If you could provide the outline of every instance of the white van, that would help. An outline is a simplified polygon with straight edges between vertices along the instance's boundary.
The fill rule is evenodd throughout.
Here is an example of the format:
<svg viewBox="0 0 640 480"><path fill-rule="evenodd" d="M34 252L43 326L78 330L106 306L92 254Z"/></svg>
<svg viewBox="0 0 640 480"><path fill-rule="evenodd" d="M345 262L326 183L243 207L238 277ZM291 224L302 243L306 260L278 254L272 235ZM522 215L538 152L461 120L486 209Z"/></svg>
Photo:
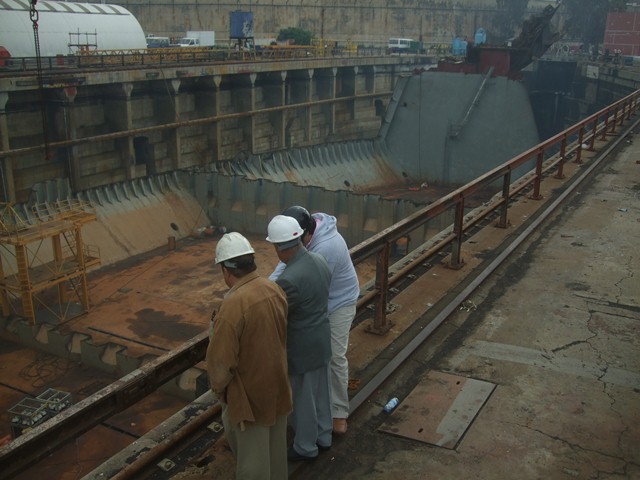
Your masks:
<svg viewBox="0 0 640 480"><path fill-rule="evenodd" d="M184 37L180 39L179 40L177 44L180 47L195 47L200 46L200 42L198 38L192 37Z"/></svg>
<svg viewBox="0 0 640 480"><path fill-rule="evenodd" d="M388 42L388 53L400 53L404 51L409 51L411 44L414 40L407 38L390 38Z"/></svg>

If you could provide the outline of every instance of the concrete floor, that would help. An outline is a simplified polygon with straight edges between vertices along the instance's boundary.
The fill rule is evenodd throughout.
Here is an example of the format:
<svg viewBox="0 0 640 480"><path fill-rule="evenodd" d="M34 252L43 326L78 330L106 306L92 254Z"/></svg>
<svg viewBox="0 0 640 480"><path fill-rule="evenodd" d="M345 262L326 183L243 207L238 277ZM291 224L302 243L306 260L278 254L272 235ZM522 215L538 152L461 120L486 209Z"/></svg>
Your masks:
<svg viewBox="0 0 640 480"><path fill-rule="evenodd" d="M492 280L471 296L468 310L460 310L436 331L435 338L419 349L351 418L348 435L335 438L334 447L311 465L296 469L295 478L447 479L452 478L512 479L640 478L640 365L638 321L640 317L640 284L634 276L640 262L632 247L640 236L640 147L628 142L615 161L600 171L595 181L572 195L571 203L545 224L537 236L513 253L511 261L493 274ZM101 270L90 278L93 307L89 314L63 325L64 330L91 333L94 343L118 342L132 358L162 353L206 328L211 309L225 291L212 260L216 237L181 241L173 252L164 248ZM380 409L394 395L402 402L434 370L490 382L497 386L454 449L447 449L378 431L388 418ZM115 452L184 405L183 400L158 392L136 407L85 435L62 451L21 475L19 479L79 479ZM48 358L4 341L0 346L1 395L0 436L8 431L6 410L25 394L36 394L47 387L70 391L79 399L96 391L118 375L57 360L53 374L38 382L16 376L30 365L46 365ZM395 297L394 327L384 338L364 333L365 325L352 331L349 357L354 379L382 349L389 347L407 325L421 315L464 276L464 272L436 267L428 277L417 281L413 291ZM233 459L228 451L214 450L210 464L173 475L173 479L233 478ZM464 247L466 269L479 265L501 238L500 229L486 229ZM277 262L271 245L258 236L250 238L258 252L260 274L268 275ZM521 226L536 207L534 201L525 201L510 210L511 227Z"/></svg>

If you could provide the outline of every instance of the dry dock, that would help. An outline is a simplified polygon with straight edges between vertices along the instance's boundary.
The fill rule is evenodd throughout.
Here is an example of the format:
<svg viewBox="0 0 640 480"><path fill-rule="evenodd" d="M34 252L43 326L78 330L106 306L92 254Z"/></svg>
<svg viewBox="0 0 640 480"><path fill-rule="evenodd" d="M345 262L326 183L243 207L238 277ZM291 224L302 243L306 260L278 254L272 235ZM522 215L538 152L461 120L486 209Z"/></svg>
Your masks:
<svg viewBox="0 0 640 480"><path fill-rule="evenodd" d="M307 479L341 478L472 479L546 478L551 479L640 479L640 329L640 282L636 279L640 261L634 247L640 237L640 147L630 136L612 161L605 164L568 197L568 203L542 224L537 233L514 251L509 258L430 339L400 366L392 378L375 391L351 417L348 435L335 438L333 448L312 463L292 471L292 477ZM180 241L175 250L161 249L95 273L89 280L94 306L90 313L66 325L71 331L91 331L95 341L125 345L131 357L164 352L207 327L208 313L221 294L220 274L211 262L216 238ZM82 478L127 444L187 403L162 391L152 394L142 403L109 420L15 478L66 479ZM70 391L78 401L114 380L102 371L46 356L3 340L0 355L2 367L0 433L8 433L8 409L24 396L37 394L49 387ZM233 478L229 452L210 451L209 462L174 473L157 472L153 478ZM480 403L463 422L453 414L462 397L459 393L448 400L436 383L451 385L479 382L488 387L486 395L469 395ZM442 288L445 272L436 269L431 273L444 275L411 296L396 297L394 321L401 324L403 316L418 316L433 291ZM255 236L260 272L267 275L276 263L271 246ZM354 331L350 359L355 377L367 360L357 343L362 334ZM519 223L527 216L531 201L513 207L512 222ZM395 395L401 402L392 415L382 413L382 406ZM474 244L475 256L483 256L483 243Z"/></svg>

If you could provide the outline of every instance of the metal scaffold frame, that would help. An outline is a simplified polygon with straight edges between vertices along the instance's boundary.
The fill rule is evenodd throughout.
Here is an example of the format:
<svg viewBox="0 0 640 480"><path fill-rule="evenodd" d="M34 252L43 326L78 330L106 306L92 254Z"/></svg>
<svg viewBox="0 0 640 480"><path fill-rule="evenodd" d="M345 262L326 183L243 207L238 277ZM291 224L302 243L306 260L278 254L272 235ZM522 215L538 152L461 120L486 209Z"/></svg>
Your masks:
<svg viewBox="0 0 640 480"><path fill-rule="evenodd" d="M54 203L39 204L32 206L32 218L26 219L9 203L0 203L0 299L3 316L18 315L28 319L35 325L39 314L45 319L52 319L59 322L88 312L90 307L87 283L87 269L100 264L99 248L84 245L82 235L83 225L96 220L95 209L87 202L76 200L62 200ZM51 240L50 247L46 242Z"/></svg>

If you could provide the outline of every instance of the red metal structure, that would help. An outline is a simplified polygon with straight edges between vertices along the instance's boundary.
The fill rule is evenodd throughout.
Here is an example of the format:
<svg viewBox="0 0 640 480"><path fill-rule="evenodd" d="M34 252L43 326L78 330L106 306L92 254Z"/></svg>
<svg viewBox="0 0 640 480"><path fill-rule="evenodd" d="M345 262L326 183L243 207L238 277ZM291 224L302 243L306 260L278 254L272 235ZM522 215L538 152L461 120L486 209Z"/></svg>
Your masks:
<svg viewBox="0 0 640 480"><path fill-rule="evenodd" d="M510 47L492 47L483 45L478 47L472 47L468 49L467 55L465 61L451 61L446 59L439 62L437 69L442 72L453 72L471 74L485 74L493 67L492 77L498 76L518 79L522 78L522 73L520 69L513 69L513 57L525 54L526 50L514 49Z"/></svg>
<svg viewBox="0 0 640 480"><path fill-rule="evenodd" d="M630 56L640 56L640 12L615 12L617 13L608 13L604 38L604 48L608 50L612 53L619 50L619 54Z"/></svg>
<svg viewBox="0 0 640 480"><path fill-rule="evenodd" d="M468 45L464 61L446 59L439 62L437 71L466 73L485 74L495 77L507 77L513 79L522 79L522 69L531 63L533 59L541 57L552 44L559 38L559 34L551 29L550 22L558 7L547 6L540 15L535 15L524 22L520 35L507 46Z"/></svg>

